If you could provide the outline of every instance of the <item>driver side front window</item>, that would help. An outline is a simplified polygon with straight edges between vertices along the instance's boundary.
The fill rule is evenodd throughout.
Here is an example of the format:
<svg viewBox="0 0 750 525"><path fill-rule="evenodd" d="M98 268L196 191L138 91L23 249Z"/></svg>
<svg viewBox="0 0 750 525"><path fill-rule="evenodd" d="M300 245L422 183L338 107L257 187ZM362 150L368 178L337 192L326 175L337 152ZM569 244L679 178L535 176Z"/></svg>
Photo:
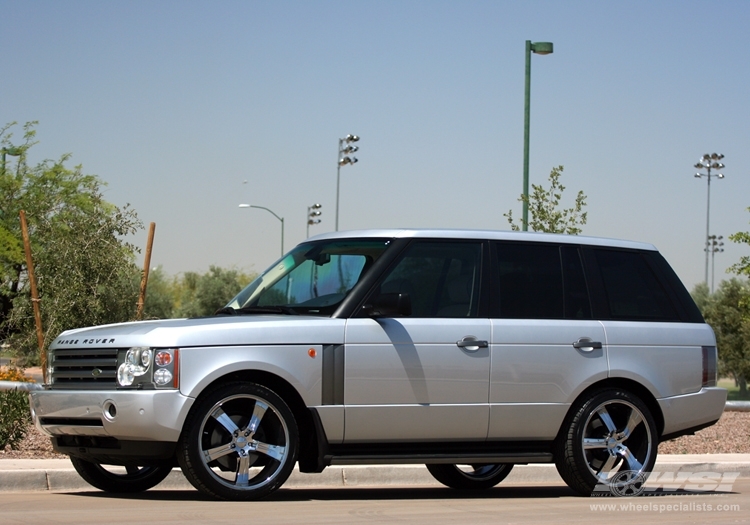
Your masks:
<svg viewBox="0 0 750 525"><path fill-rule="evenodd" d="M411 245L398 263L381 284L380 293L404 293L410 296L412 308L411 317L430 318L447 318L476 317L479 303L479 283L481 252L481 244L470 242L457 243L451 242L432 242L420 241Z"/></svg>

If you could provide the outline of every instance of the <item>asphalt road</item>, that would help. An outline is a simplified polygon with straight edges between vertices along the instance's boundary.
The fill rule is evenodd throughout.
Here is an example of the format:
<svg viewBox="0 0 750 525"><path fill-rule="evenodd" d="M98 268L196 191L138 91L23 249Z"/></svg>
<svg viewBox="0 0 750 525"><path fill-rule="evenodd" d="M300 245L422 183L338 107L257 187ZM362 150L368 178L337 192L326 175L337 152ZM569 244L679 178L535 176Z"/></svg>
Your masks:
<svg viewBox="0 0 750 525"><path fill-rule="evenodd" d="M696 494L684 492L665 496L625 498L578 498L563 484L502 485L490 491L468 494L441 488L421 487L318 489L281 489L267 501L242 503L209 501L193 490L154 490L134 496L115 496L96 491L67 492L0 493L0 525L45 523L86 525L181 524L279 524L300 523L309 524L410 523L434 525L528 523L639 523L678 524L750 523L750 478L739 478L729 492Z"/></svg>

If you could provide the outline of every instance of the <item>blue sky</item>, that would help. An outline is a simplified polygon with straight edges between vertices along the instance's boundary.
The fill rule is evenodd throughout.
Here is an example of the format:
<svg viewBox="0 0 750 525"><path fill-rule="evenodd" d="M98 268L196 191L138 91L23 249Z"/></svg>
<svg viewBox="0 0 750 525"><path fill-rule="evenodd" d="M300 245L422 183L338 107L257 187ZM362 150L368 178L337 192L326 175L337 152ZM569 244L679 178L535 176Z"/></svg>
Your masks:
<svg viewBox="0 0 750 525"><path fill-rule="evenodd" d="M305 238L307 205L322 203L322 224L311 227L311 234L334 230L337 140L349 133L360 135L359 163L341 169L340 229L387 227L439 227L509 229L504 213L520 214L523 136L524 41L553 41L554 54L532 57L530 182L545 183L552 166L565 165L566 206L580 188L587 194L589 218L584 234L652 242L662 251L689 288L703 280L707 180L694 178L694 164L703 153L723 152L726 178L712 183L711 234L724 235L750 228L750 103L750 48L747 44L750 2L742 1L388 1L131 1L125 2L0 0L0 64L0 122L39 120L32 161L73 153L72 162L107 181L106 199L118 205L131 204L145 223L157 222L152 263L171 273L206 270L211 265L261 271L279 255L280 221L262 210L237 208L241 202L267 207L285 218L287 250ZM726 251L716 256L716 280L750 248L726 242ZM134 242L145 245L145 229Z"/></svg>

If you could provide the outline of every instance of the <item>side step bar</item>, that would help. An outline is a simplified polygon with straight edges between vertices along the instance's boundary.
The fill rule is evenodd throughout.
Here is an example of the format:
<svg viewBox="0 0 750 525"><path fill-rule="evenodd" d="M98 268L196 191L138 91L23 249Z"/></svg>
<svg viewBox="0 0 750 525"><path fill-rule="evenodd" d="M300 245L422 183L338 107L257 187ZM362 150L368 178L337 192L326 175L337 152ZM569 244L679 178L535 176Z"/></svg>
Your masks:
<svg viewBox="0 0 750 525"><path fill-rule="evenodd" d="M371 455L325 455L326 465L395 464L467 464L476 463L487 464L510 463L516 464L539 463L553 463L553 455L549 453L485 453L478 454L383 454Z"/></svg>

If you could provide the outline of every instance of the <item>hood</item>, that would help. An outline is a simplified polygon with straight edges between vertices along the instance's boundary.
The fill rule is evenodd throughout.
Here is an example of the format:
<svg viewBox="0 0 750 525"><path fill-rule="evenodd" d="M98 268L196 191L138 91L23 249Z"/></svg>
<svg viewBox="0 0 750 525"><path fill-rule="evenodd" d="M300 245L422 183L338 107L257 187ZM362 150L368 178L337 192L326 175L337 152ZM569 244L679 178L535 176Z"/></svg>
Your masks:
<svg viewBox="0 0 750 525"><path fill-rule="evenodd" d="M261 315L221 316L192 319L177 319L121 323L69 330L59 335L51 345L51 349L70 347L121 348L144 346L166 348L175 347L296 344L343 344L345 320L311 316Z"/></svg>

